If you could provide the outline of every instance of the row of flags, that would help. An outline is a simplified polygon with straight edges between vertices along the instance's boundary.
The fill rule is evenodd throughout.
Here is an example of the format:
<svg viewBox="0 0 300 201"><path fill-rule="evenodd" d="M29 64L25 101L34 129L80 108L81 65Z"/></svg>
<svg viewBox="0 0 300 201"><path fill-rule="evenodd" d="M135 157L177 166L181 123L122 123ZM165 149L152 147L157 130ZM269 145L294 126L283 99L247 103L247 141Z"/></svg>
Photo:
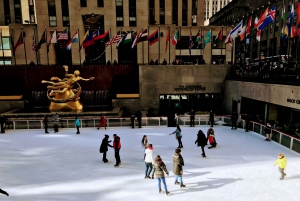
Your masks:
<svg viewBox="0 0 300 201"><path fill-rule="evenodd" d="M230 32L225 41L225 44L231 44L238 36L240 37L240 41L243 41L251 32L251 27L252 31L256 31L256 40L259 41L261 40L261 31L270 24L275 22L276 14L276 5L275 5L269 10L268 6L262 13L256 15L254 22L253 27L252 26L252 15L251 15L247 18L236 25ZM285 23L286 18L285 15L285 5L284 0L283 0L282 5L282 13L281 18L282 22L281 33L281 39L284 40L288 38L288 37L292 38L298 35L300 35L300 0L298 0L297 7L298 24L297 26L293 26L294 11L294 2L292 2L290 10L290 14L288 18L287 17L287 22ZM299 36L299 40L300 42L300 38Z"/></svg>

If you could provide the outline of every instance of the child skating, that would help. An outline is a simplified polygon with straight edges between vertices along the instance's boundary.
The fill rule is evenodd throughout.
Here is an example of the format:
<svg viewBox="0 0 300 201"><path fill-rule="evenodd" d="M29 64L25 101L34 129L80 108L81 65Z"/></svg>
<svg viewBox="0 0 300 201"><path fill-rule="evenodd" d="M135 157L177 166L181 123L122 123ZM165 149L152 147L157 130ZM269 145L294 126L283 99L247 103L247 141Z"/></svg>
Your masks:
<svg viewBox="0 0 300 201"><path fill-rule="evenodd" d="M286 159L284 155L280 153L278 156L278 159L275 161L274 166L277 164L279 168L279 170L281 174L280 180L283 180L286 175L284 172L284 171L286 168L287 163Z"/></svg>

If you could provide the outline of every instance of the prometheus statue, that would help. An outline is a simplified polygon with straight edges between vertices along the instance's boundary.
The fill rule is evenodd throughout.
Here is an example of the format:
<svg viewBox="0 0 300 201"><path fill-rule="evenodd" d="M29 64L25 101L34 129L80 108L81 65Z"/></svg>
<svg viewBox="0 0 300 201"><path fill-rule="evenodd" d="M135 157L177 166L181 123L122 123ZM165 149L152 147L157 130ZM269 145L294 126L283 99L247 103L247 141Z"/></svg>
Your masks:
<svg viewBox="0 0 300 201"><path fill-rule="evenodd" d="M48 81L42 80L41 83L52 84L46 87L48 88L47 94L48 98L51 102L49 108L50 112L57 112L61 111L66 112L82 112L83 107L79 100L81 92L82 92L81 87L77 81L81 80L85 81L89 81L95 79L94 77L88 78L90 79L85 79L79 76L80 72L77 70L74 71L74 74L68 74L68 66L63 66L65 70L65 77L67 78L61 79L57 77L53 77Z"/></svg>

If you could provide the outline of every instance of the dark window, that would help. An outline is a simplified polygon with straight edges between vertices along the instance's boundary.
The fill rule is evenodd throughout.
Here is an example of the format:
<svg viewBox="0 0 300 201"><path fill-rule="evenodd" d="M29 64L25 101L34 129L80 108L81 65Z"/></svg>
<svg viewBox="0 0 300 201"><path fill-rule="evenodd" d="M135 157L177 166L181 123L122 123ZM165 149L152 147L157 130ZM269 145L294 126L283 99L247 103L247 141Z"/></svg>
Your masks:
<svg viewBox="0 0 300 201"><path fill-rule="evenodd" d="M159 4L160 8L160 24L165 24L165 0L160 0L160 6Z"/></svg>
<svg viewBox="0 0 300 201"><path fill-rule="evenodd" d="M20 0L14 0L14 4L15 18L15 23L20 23L22 22L21 15L21 7Z"/></svg>
<svg viewBox="0 0 300 201"><path fill-rule="evenodd" d="M83 7L87 7L87 0L80 0L80 6Z"/></svg>
<svg viewBox="0 0 300 201"><path fill-rule="evenodd" d="M56 11L55 4L55 0L48 0L48 6L49 22L49 26L51 27L55 27L57 26Z"/></svg>
<svg viewBox="0 0 300 201"><path fill-rule="evenodd" d="M11 23L10 9L9 0L4 0L4 9L5 21L5 25L9 25L7 24Z"/></svg>
<svg viewBox="0 0 300 201"><path fill-rule="evenodd" d="M149 24L154 24L156 23L155 18L155 1L153 0L149 0Z"/></svg>
<svg viewBox="0 0 300 201"><path fill-rule="evenodd" d="M192 0L192 26L197 26L197 13L198 1L196 0Z"/></svg>
<svg viewBox="0 0 300 201"><path fill-rule="evenodd" d="M123 10L123 0L116 0L116 23L117 27L123 27L124 25Z"/></svg>
<svg viewBox="0 0 300 201"><path fill-rule="evenodd" d="M104 7L104 0L97 0L97 6L100 7Z"/></svg>
<svg viewBox="0 0 300 201"><path fill-rule="evenodd" d="M176 24L174 25L178 26L178 0L173 0L172 8L173 6L172 13L172 24Z"/></svg>
<svg viewBox="0 0 300 201"><path fill-rule="evenodd" d="M182 0L182 26L187 26L187 13L188 9L186 8L188 8L188 4L187 0Z"/></svg>
<svg viewBox="0 0 300 201"><path fill-rule="evenodd" d="M62 12L62 17L63 25L64 27L68 27L70 26L69 15L69 9L68 0L61 0Z"/></svg>
<svg viewBox="0 0 300 201"><path fill-rule="evenodd" d="M129 26L136 26L136 1L134 0L129 0Z"/></svg>

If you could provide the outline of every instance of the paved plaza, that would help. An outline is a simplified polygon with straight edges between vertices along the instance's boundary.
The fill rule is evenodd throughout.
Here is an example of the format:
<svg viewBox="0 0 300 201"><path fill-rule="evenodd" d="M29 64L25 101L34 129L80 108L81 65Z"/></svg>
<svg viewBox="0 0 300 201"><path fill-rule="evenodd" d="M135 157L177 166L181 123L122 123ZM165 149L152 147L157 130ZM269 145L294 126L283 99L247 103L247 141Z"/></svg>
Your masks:
<svg viewBox="0 0 300 201"><path fill-rule="evenodd" d="M200 128L205 134L209 126L199 126L194 128L182 127L183 145L182 155L185 163L183 181L187 188L181 189L178 185L174 185L174 176L172 172L172 159L174 151L177 146L177 142L174 135L167 135L176 129L169 127L147 127L131 129L126 127L102 129L99 131L95 128L83 128L80 135L76 135L76 129L60 129L59 133L54 133L52 129L49 134L44 134L42 130L7 130L6 135L0 135L0 145L1 149L0 160L0 188L7 191L11 196L0 195L0 200L23 201L111 201L119 200L126 201L152 201L156 200L189 201L197 200L218 201L222 200L239 201L299 201L300 177L299 165L300 161L300 155L274 142L264 142L264 137L252 132L247 133L240 129L234 130L224 126L214 126L218 146L214 149L205 148L207 158L201 158L201 149L195 145L196 135ZM142 135L147 135L154 148L154 157L160 154L170 173L166 180L170 196L158 193L157 180L144 179L145 165L143 161L144 150L141 146ZM103 163L99 148L104 134L108 134L111 140L114 133L118 134L121 139L122 147L120 152L122 164L118 168L114 167L115 162L113 149L108 149L108 163ZM277 167L272 166L280 152L286 156L288 162L285 180L279 180L280 174Z"/></svg>

